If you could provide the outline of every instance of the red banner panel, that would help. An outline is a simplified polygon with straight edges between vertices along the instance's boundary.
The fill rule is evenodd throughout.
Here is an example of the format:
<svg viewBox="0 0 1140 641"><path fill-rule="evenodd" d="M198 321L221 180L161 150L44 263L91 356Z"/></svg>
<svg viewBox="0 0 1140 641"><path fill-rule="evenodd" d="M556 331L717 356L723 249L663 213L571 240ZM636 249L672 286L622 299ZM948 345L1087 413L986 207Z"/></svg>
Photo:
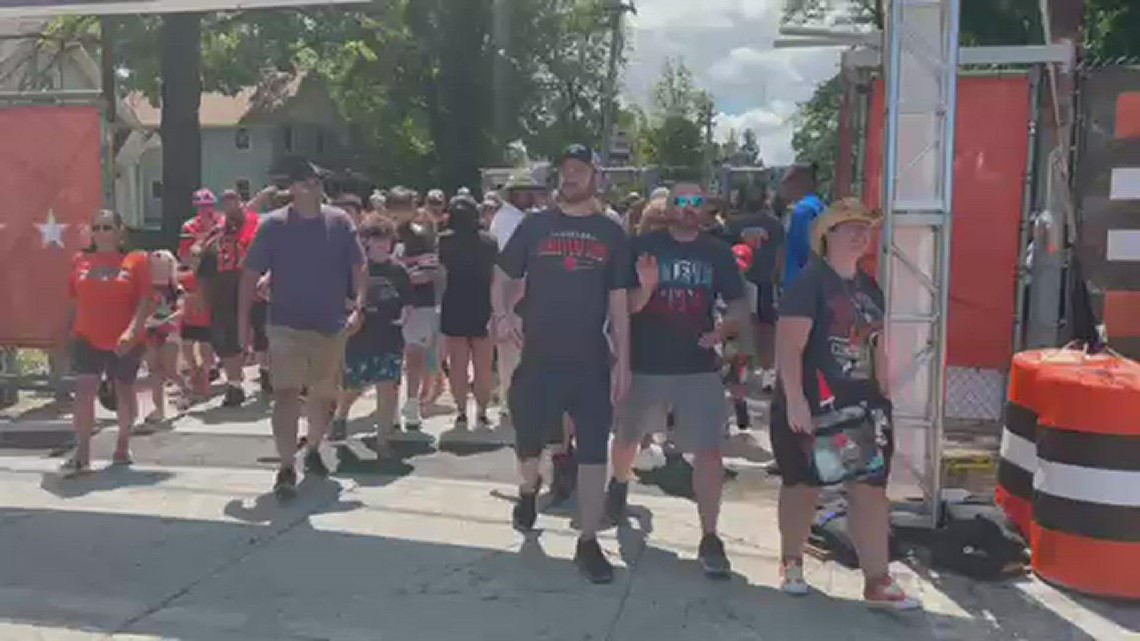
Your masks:
<svg viewBox="0 0 1140 641"><path fill-rule="evenodd" d="M950 299L947 365L1006 370L1011 356L1020 225L1028 150L1029 84L1025 76L978 77L968 76L959 78L954 176ZM880 207L882 190L883 88L881 80L874 85L867 135L865 174L865 202L872 207Z"/></svg>
<svg viewBox="0 0 1140 641"><path fill-rule="evenodd" d="M0 211L0 311L0 346L47 347L58 344L66 337L69 308L67 285L71 261L84 242L86 226L103 201L101 166L101 119L97 107L25 107L0 109L0 140L4 141L0 158L0 192L5 196Z"/></svg>

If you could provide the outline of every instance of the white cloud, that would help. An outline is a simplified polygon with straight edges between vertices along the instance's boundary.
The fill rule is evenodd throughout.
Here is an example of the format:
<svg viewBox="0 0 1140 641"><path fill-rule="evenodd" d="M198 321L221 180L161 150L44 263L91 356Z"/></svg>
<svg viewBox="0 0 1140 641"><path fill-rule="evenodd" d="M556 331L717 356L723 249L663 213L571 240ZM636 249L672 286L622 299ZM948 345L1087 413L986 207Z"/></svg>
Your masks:
<svg viewBox="0 0 1140 641"><path fill-rule="evenodd" d="M778 35L783 0L643 0L637 3L638 15L632 18L633 36L625 83L626 96L640 104L646 104L654 82L667 58L683 58L702 87L712 92L718 103L717 130L722 137L730 129L754 128L767 163L783 163L792 159L791 141L792 121L796 104L809 98L817 85L833 75L838 67L839 49L774 49L773 44Z"/></svg>

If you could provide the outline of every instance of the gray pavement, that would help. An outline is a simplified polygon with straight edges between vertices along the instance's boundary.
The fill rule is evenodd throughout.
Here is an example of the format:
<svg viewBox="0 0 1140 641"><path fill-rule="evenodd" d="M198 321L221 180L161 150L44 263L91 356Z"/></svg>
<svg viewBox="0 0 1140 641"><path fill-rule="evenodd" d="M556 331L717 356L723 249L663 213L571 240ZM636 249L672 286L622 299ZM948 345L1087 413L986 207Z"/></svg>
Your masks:
<svg viewBox="0 0 1140 641"><path fill-rule="evenodd" d="M901 614L870 611L859 602L860 575L835 564L809 560L808 578L819 592L799 600L778 593L775 482L762 473L764 436L734 443L722 530L735 571L730 581L712 582L702 577L694 559L699 536L693 504L653 485L638 485L628 523L604 533L602 544L619 568L613 585L589 586L571 564L575 534L568 510L549 510L540 517L538 534L524 537L509 527L513 475L511 450L491 446L510 434L502 431L481 448L422 452L398 464L377 465L359 439L325 456L340 467L330 480L304 480L297 501L281 506L266 494L274 460L264 406L234 412L205 407L156 434L135 439L135 468L101 469L93 476L65 481L53 472L58 460L35 448L0 456L0 640L361 641L414 640L448 641L710 639L806 640L829 639L922 641L1140 639L1140 609L1066 594L1031 578L983 585L898 562L893 568L902 584L925 601L926 612ZM441 436L450 426L450 416L442 414L428 420L428 431ZM96 455L109 456L114 429L100 435Z"/></svg>

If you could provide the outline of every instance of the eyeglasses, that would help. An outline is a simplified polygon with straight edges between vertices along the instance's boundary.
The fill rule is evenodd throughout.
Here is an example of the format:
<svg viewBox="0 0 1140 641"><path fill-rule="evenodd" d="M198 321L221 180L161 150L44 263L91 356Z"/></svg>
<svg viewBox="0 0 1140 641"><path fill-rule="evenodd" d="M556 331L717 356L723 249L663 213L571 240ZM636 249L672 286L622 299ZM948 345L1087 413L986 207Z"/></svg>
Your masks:
<svg viewBox="0 0 1140 641"><path fill-rule="evenodd" d="M698 195L694 195L690 196L679 196L675 197L673 202L676 207L683 208L687 207L698 208L703 207L705 203L705 197Z"/></svg>
<svg viewBox="0 0 1140 641"><path fill-rule="evenodd" d="M116 229L114 225L107 225L97 224L91 226L91 231L96 232L112 232Z"/></svg>

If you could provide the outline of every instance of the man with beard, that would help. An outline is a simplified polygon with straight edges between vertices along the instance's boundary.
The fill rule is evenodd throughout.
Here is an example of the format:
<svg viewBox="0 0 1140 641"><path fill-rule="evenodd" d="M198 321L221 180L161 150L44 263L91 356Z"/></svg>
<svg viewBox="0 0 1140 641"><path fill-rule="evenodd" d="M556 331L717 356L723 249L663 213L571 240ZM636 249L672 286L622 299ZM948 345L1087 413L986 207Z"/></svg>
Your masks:
<svg viewBox="0 0 1140 641"><path fill-rule="evenodd" d="M540 486L539 461L546 443L561 441L563 415L569 415L574 421L578 446L577 490L580 532L574 559L580 571L593 583L612 582L613 568L595 538L604 514L607 447L613 419L613 404L624 397L629 387L629 290L634 284L629 243L621 226L605 216L595 200L598 172L591 150L577 143L564 151L559 164L560 198L557 207L530 215L521 222L500 255L499 264L506 277L524 281L513 299L496 301L496 329L502 340L521 345L521 358L510 385L509 405L516 433L516 450L522 482L513 515L514 527L524 531L532 529L537 519L536 498ZM509 314L522 298L520 318Z"/></svg>
<svg viewBox="0 0 1140 641"><path fill-rule="evenodd" d="M727 578L731 567L717 533L723 478L722 444L727 412L716 347L747 326L749 315L743 281L730 247L722 241L701 231L702 211L706 204L702 188L690 182L675 185L669 207L669 228L636 237L633 247L640 286L631 296L631 357L632 379L629 397L619 413L618 428L612 451L614 473L607 492L607 515L617 523L625 516L628 485L641 438L662 428L670 411L674 418L674 442L693 457L693 484L702 534L698 549L698 560L709 577ZM728 312L720 323L714 316L717 297L728 303Z"/></svg>

